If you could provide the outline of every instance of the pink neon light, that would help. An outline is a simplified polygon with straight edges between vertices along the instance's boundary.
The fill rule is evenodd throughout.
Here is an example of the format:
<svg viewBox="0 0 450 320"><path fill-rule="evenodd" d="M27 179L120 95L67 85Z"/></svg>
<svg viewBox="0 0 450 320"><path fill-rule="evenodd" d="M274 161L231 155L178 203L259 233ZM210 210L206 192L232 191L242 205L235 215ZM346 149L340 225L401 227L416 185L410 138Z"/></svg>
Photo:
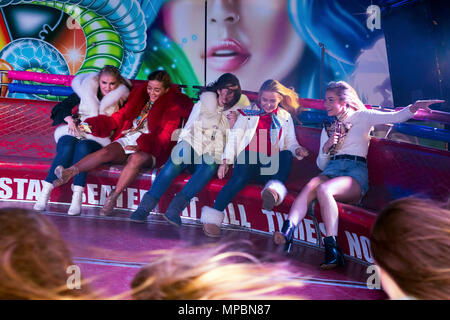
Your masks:
<svg viewBox="0 0 450 320"><path fill-rule="evenodd" d="M8 70L8 78L15 80L32 81L42 83L54 84L61 85L70 86L74 76L70 75L65 75L47 74L35 72L24 71Z"/></svg>

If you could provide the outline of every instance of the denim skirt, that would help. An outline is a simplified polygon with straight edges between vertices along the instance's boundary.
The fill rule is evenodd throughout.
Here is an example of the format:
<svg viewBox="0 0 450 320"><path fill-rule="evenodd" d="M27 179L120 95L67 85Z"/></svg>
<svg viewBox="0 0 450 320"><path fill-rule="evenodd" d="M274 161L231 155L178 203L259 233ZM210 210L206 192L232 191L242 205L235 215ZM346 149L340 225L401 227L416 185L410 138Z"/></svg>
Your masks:
<svg viewBox="0 0 450 320"><path fill-rule="evenodd" d="M367 165L365 162L349 159L335 159L328 162L324 170L321 174L329 177L330 178L334 178L342 176L349 176L355 179L359 184L361 188L361 198L366 194L369 188L368 170Z"/></svg>

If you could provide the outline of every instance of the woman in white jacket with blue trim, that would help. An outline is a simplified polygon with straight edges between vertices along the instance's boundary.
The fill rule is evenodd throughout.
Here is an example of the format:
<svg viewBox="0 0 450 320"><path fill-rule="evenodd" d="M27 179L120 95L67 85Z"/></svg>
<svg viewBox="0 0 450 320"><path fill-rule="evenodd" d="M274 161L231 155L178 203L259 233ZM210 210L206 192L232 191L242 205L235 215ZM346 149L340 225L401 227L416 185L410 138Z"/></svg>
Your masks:
<svg viewBox="0 0 450 320"><path fill-rule="evenodd" d="M284 183L288 179L294 155L300 160L308 155L308 151L303 147L299 145L295 134L294 123L290 113L294 111L299 107L297 94L292 90L287 88L277 81L271 79L264 82L259 91L259 100L257 104L253 104L248 108L239 110L240 114L229 136L222 158L222 163L218 170L218 176L221 180L226 174L230 165L234 163L234 167L232 177L219 193L212 208L207 206L202 208L201 222L203 223L205 234L209 236L220 236L220 227L224 218L224 210L233 199L250 181L255 179L265 185L262 194L262 208L268 210L282 203L287 192Z"/></svg>

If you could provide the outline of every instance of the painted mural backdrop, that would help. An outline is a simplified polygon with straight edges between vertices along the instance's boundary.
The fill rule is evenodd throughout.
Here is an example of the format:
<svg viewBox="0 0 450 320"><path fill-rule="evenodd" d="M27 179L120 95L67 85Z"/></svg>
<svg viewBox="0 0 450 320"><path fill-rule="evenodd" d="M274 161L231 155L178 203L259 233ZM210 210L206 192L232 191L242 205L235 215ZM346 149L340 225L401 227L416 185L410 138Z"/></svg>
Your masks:
<svg viewBox="0 0 450 320"><path fill-rule="evenodd" d="M221 73L232 72L238 76L244 89L256 91L266 78L275 78L296 89L303 97L320 98L320 81L322 73L324 82L336 79L350 81L366 103L385 106L392 106L392 97L384 38L376 10L376 1L278 0L68 0L58 1L0 0L0 69L26 70L71 75L100 70L106 63L120 68L123 75L131 79L145 79L152 70L165 68L177 83L193 85L203 85L216 79ZM321 70L321 44L325 47L324 66ZM14 93L14 97L27 97L22 94Z"/></svg>

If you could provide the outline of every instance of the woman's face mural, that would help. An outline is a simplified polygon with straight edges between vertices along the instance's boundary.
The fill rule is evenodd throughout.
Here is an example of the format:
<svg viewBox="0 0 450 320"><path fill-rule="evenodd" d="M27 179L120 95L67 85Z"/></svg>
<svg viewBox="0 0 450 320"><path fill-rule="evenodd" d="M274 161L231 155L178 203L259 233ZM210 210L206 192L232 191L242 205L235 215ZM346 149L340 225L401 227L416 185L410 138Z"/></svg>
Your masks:
<svg viewBox="0 0 450 320"><path fill-rule="evenodd" d="M206 15L206 49L205 45L205 9L203 1L189 0L177 0L168 2L162 9L164 28L171 39L181 45L201 82L204 78L204 70L206 66L206 83L210 82L226 72L231 72L239 78L244 89L257 91L261 83L261 79L269 78L282 79L292 70L302 56L304 44L291 25L286 7L288 1L256 0L208 0Z"/></svg>
<svg viewBox="0 0 450 320"><path fill-rule="evenodd" d="M215 80L223 73L230 72L239 77L243 90L258 91L261 81L271 78L293 87L303 98L324 98L320 87L330 80L346 80L355 88L365 103L384 106L392 106L392 91L390 87L386 48L382 31L367 29L365 9L374 2L370 0L345 1L305 0L167 0L123 1L119 4L115 1L97 0L83 2L83 7L78 0L59 0L57 8L45 0L30 4L22 2L0 1L2 12L0 34L0 60L11 69L40 71L55 74L74 74L100 70L107 63L120 69L122 75L131 79L146 79L149 73L158 69L167 70L175 82L191 85L205 85ZM326 46L326 52L322 69L320 42Z"/></svg>

